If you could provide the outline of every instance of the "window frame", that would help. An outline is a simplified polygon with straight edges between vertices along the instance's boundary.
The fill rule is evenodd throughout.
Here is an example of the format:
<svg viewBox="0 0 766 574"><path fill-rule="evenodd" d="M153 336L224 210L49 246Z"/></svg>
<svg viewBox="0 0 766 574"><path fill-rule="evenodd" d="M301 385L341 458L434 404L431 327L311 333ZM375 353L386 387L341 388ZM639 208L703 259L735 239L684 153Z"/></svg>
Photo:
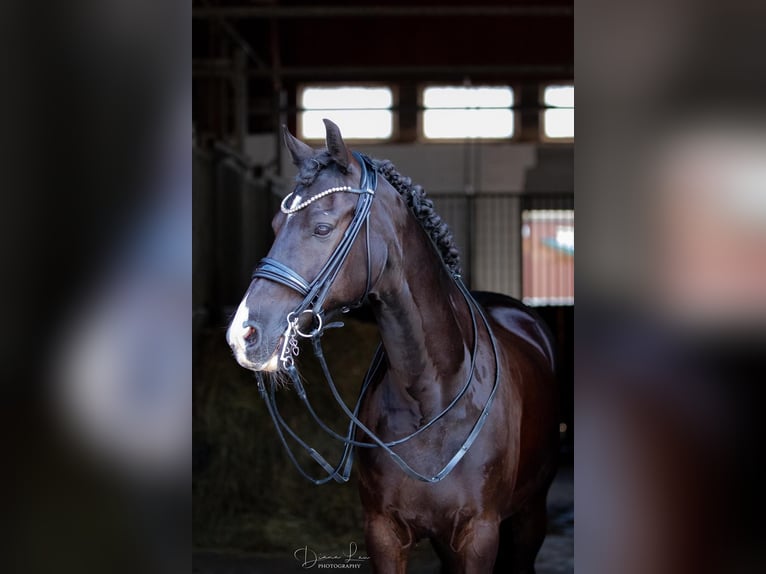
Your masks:
<svg viewBox="0 0 766 574"><path fill-rule="evenodd" d="M540 85L538 99L540 109L538 117L539 137L540 142L556 144L573 144L575 140L575 136L559 137L548 136L546 132L546 124L545 120L546 112L553 109L570 110L574 113L575 107L574 102L572 107L564 107L548 106L545 101L545 92L548 87L570 87L574 90L574 81L559 81L557 82L548 82Z"/></svg>
<svg viewBox="0 0 766 574"><path fill-rule="evenodd" d="M418 143L439 144L463 144L467 142L476 143L509 143L518 141L521 128L520 115L517 110L518 106L518 97L519 91L514 83L501 83L485 82L468 85L458 83L440 82L426 82L418 85L417 101L418 105L417 122L417 139ZM513 120L513 132L511 136L501 137L466 137L444 138L432 138L425 135L425 113L427 109L425 105L424 98L426 89L431 87L460 88L510 88L513 102L510 108ZM454 108L458 110L475 108Z"/></svg>
<svg viewBox="0 0 766 574"><path fill-rule="evenodd" d="M399 139L399 116L398 112L399 94L398 86L384 81L373 81L369 82L349 81L342 82L323 81L319 82L302 82L296 85L296 99L295 120L296 132L301 140L311 143L317 143L324 142L324 138L307 137L303 135L303 111L324 111L313 108L303 108L302 102L304 90L308 88L386 88L390 90L392 98L391 108L374 108L384 111L389 111L391 115L392 128L391 135L385 138L373 137L362 138L343 135L344 141L368 145L392 143ZM331 115L334 110L327 110L328 118L334 121ZM342 133L344 127L339 124ZM350 110L353 108L344 108Z"/></svg>

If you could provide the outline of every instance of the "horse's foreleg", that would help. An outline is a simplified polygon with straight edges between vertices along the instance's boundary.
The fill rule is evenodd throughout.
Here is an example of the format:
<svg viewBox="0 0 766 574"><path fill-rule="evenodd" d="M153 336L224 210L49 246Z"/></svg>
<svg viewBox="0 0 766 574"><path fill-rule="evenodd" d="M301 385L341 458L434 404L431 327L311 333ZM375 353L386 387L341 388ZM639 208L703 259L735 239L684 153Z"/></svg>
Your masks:
<svg viewBox="0 0 766 574"><path fill-rule="evenodd" d="M412 542L409 533L404 531L404 527L400 525L395 521L383 515L368 516L365 522L365 537L368 555L370 556L373 572L377 574L405 574L408 554Z"/></svg>
<svg viewBox="0 0 766 574"><path fill-rule="evenodd" d="M495 569L495 573L535 574L535 560L546 536L546 493L544 492L530 499L519 511L504 521L500 530L502 538L502 551L498 557Z"/></svg>
<svg viewBox="0 0 766 574"><path fill-rule="evenodd" d="M499 519L472 518L454 532L450 546L454 554L453 568L458 572L466 574L486 574L492 571L497 552L499 537Z"/></svg>

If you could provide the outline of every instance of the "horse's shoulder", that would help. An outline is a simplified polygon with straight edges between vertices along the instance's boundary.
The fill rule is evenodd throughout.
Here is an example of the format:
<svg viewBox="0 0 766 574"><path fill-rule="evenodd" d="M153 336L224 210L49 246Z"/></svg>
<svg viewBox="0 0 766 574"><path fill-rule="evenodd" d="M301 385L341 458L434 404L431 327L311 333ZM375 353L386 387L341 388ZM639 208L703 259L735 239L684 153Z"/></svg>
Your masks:
<svg viewBox="0 0 766 574"><path fill-rule="evenodd" d="M484 308L495 324L512 334L528 342L546 357L552 366L554 365L553 337L547 325L541 317L532 309L519 300L504 294L485 291L472 291L471 293L476 301Z"/></svg>

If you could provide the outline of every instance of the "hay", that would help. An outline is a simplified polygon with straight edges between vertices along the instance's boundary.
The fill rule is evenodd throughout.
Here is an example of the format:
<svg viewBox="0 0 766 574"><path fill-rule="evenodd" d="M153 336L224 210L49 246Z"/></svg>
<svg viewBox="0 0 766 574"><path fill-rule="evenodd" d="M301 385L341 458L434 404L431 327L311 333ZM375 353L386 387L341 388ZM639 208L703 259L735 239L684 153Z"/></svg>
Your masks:
<svg viewBox="0 0 766 574"><path fill-rule="evenodd" d="M315 486L304 480L292 466L284 453L255 385L254 375L238 366L225 342L223 329L206 329L195 333L194 398L193 541L197 548L225 548L264 552L286 552L307 544L325 547L362 540L362 513L354 475L348 484ZM375 325L349 320L345 328L328 332L323 341L330 368L347 403L353 403L378 339ZM320 433L289 388L279 392L280 406L286 419L306 441L334 462L340 453L339 444ZM320 414L338 430L345 428L345 419L331 397L315 362L306 358L311 349L304 347L299 365L312 401ZM302 457L306 467L319 476L319 467Z"/></svg>

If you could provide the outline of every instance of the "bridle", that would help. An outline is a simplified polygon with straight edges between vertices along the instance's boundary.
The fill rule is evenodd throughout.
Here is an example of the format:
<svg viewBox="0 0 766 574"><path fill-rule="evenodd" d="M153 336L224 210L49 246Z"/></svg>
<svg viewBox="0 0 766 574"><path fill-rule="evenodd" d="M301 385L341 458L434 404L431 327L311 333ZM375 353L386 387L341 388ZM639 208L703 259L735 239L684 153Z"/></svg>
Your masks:
<svg viewBox="0 0 766 574"><path fill-rule="evenodd" d="M268 257L261 259L253 274L253 278L264 278L281 284L303 295L303 301L287 315L287 328L284 334L279 360L292 382L296 392L312 417L324 432L343 443L344 449L339 462L334 467L320 454L297 435L280 414L276 401L276 382L272 376L268 391L261 371L256 371L257 384L284 448L295 467L305 478L317 485L333 480L340 482L348 481L353 461L353 447L382 448L408 476L424 482L435 483L445 478L456 466L473 444L485 423L498 388L500 373L497 343L485 313L472 296L458 275L452 274L470 310L473 329L473 345L468 376L461 390L447 406L429 421L408 435L393 441L385 442L358 418L361 402L385 358L382 345L378 347L366 375L353 411L349 409L340 395L327 365L321 345L321 337L328 328L341 327L343 323L325 324L323 304L362 227L366 229L367 279L365 291L353 307L363 305L371 288L371 273L369 227L369 215L377 186L376 167L368 157L357 152L352 152L361 167L360 187L340 186L328 189L296 205L288 206L287 201L294 194L290 194L281 202L282 213L290 215L306 207L318 199L335 192L347 192L359 195L354 215L340 242L314 280L310 283L287 265ZM426 476L415 470L391 449L419 435L445 416L466 393L474 377L479 335L476 317L477 312L489 336L495 361L495 381L481 413L462 445L446 465L434 476ZM314 351L333 396L350 421L345 437L334 431L318 416L312 406L294 363L294 358L299 352L298 338L311 339ZM328 475L317 479L308 474L297 460L285 437L286 431ZM307 333L300 330L299 322L304 313L311 313L312 330ZM355 440L353 436L356 427L370 438L371 442Z"/></svg>
<svg viewBox="0 0 766 574"><path fill-rule="evenodd" d="M359 152L353 152L361 168L360 187L355 189L349 186L337 186L324 191L292 207L287 207L287 201L293 194L286 195L281 204L281 211L288 216L306 207L315 201L332 193L341 192L353 193L359 195L354 215L340 242L311 284L297 272L286 265L272 258L266 257L259 262L253 274L253 278L265 278L282 284L301 294L304 298L300 305L287 316L288 327L283 337L283 343L279 359L285 369L294 365L293 356L298 354L298 338L313 338L324 331L324 314L323 305L331 288L353 245L363 226L366 230L367 262L367 281L365 291L353 307L361 306L366 298L371 287L371 274L369 229L368 220L377 183L377 173L370 159ZM301 332L298 324L305 313L311 313L311 322L317 326L308 333Z"/></svg>

